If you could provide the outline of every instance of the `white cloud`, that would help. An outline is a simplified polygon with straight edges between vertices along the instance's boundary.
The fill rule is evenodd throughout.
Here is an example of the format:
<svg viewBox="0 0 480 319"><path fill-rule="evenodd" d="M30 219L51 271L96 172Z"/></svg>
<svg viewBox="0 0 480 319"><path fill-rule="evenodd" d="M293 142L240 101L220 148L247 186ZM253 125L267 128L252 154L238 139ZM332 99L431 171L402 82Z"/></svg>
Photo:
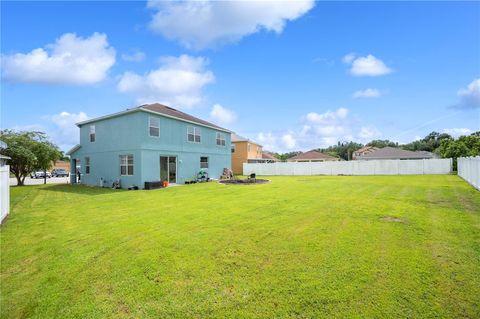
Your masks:
<svg viewBox="0 0 480 319"><path fill-rule="evenodd" d="M207 59L200 57L194 57L187 55L182 55L178 57L164 57L160 59L161 65L158 69L149 71L145 74L141 75L131 72L127 72L122 75L118 84L119 91L125 93L130 93L136 96L139 103L160 102L174 107L187 108L193 107L202 100L202 90L204 86L213 82L215 78L213 73L205 68L208 63Z"/></svg>
<svg viewBox="0 0 480 319"><path fill-rule="evenodd" d="M282 137L282 141L287 149L289 150L293 149L296 145L296 141L292 134L284 134Z"/></svg>
<svg viewBox="0 0 480 319"><path fill-rule="evenodd" d="M373 127L361 127L360 131L358 134L359 137L364 141L368 141L372 140L381 136L381 134L379 130Z"/></svg>
<svg viewBox="0 0 480 319"><path fill-rule="evenodd" d="M23 131L41 131L46 133L52 142L54 142L62 151L67 151L75 145L79 143L79 128L74 124L89 119L89 118L85 112L72 113L63 111L57 114L51 115L46 115L42 117L42 124L37 124L18 126L13 127L14 130Z"/></svg>
<svg viewBox="0 0 480 319"><path fill-rule="evenodd" d="M352 56L346 55L348 56L344 57L344 61L352 65L350 71L351 74L355 76L378 76L388 74L393 71L385 65L383 61L370 54L365 57L359 57L355 58Z"/></svg>
<svg viewBox="0 0 480 319"><path fill-rule="evenodd" d="M106 77L109 70L115 63L115 51L113 47L109 46L106 34L96 33L86 38L79 37L72 33L65 33L53 43L46 46L46 50L42 48L35 49L28 53L18 53L10 55L2 55L1 63L2 67L2 75L5 80L15 82L49 84L72 84L79 85L92 84L101 81Z"/></svg>
<svg viewBox="0 0 480 319"><path fill-rule="evenodd" d="M314 0L301 0L299 1L181 1L177 2L169 1L149 1L147 6L156 11L150 23L150 28L169 39L178 40L185 46L189 48L201 49L238 41L243 37L263 30L278 33L282 32L287 22L297 19L314 7Z"/></svg>
<svg viewBox="0 0 480 319"><path fill-rule="evenodd" d="M233 122L237 119L237 117L236 113L224 107L219 104L215 104L212 108L211 113L210 111L210 116L213 120L214 121L221 124L229 124Z"/></svg>
<svg viewBox="0 0 480 319"><path fill-rule="evenodd" d="M320 124L330 123L333 121L341 120L346 118L348 114L348 109L344 108L340 108L335 111L326 111L325 113L319 114L315 112L311 112L306 115L306 118L308 122L310 122Z"/></svg>
<svg viewBox="0 0 480 319"><path fill-rule="evenodd" d="M379 97L382 95L380 91L378 89L374 88L368 88L364 90L359 90L355 92L354 91L353 97L356 98L374 98Z"/></svg>
<svg viewBox="0 0 480 319"><path fill-rule="evenodd" d="M473 80L465 89L460 89L457 93L460 98L460 103L454 107L464 109L469 109L480 108L480 78Z"/></svg>
<svg viewBox="0 0 480 319"><path fill-rule="evenodd" d="M355 58L356 57L355 53L350 53L346 55L342 58L342 62L348 64L352 63L352 62Z"/></svg>
<svg viewBox="0 0 480 319"><path fill-rule="evenodd" d="M466 128L448 128L441 131L444 133L446 133L456 138L460 136L467 135L471 135L469 134L473 133L473 130Z"/></svg>
<svg viewBox="0 0 480 319"><path fill-rule="evenodd" d="M131 62L140 62L144 60L145 60L146 56L144 52L138 51L135 52L131 54L122 54L122 58L124 61Z"/></svg>
<svg viewBox="0 0 480 319"><path fill-rule="evenodd" d="M263 149L268 150L273 150L277 149L277 138L274 134L270 132L264 133L265 132L261 132L257 135L257 139L259 143L263 145Z"/></svg>
<svg viewBox="0 0 480 319"><path fill-rule="evenodd" d="M302 119L303 123L297 127L275 132L262 132L257 135L257 140L267 149L279 152L285 152L295 150L300 150L304 151L319 148L324 148L335 144L339 141L355 141L364 143L381 136L381 132L373 126L365 126L359 127L357 121L351 118L349 110L345 108L340 108L333 111L329 110L322 113L312 112L305 115Z"/></svg>

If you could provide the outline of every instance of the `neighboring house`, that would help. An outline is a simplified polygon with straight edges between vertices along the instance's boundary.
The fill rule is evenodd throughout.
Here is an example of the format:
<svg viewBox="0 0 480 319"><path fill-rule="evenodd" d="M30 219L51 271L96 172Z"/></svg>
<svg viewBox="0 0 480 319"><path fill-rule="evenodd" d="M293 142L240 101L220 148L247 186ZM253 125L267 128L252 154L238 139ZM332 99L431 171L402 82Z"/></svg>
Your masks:
<svg viewBox="0 0 480 319"><path fill-rule="evenodd" d="M243 174L243 163L262 163L267 161L262 158L263 151L262 150L262 146L248 139L238 135L232 132L232 139L231 137L232 146L231 151L232 155L231 159L232 163L231 166L234 174Z"/></svg>
<svg viewBox="0 0 480 319"><path fill-rule="evenodd" d="M70 162L68 161L57 161L53 163L52 164L52 169L63 169L67 171L68 173L71 169L70 168Z"/></svg>
<svg viewBox="0 0 480 319"><path fill-rule="evenodd" d="M219 178L222 174L224 168L230 168L231 162L231 131L164 105L160 104L148 104L117 113L77 123L80 130L80 143L67 153L71 159L71 184L78 182L78 172L80 172L80 183L88 185L111 186L114 181L120 180L122 188L127 188L133 186L144 188L144 183L152 181L168 181L172 183L183 183L188 180L196 179L198 174L202 170L206 170L211 178Z"/></svg>
<svg viewBox="0 0 480 319"><path fill-rule="evenodd" d="M312 150L307 152L301 153L295 156L288 159L286 160L289 162L315 162L334 161L338 161L341 159L316 151Z"/></svg>
<svg viewBox="0 0 480 319"><path fill-rule="evenodd" d="M421 151L415 152L392 147L384 147L360 156L356 157L355 160L377 160L398 159L402 160L413 159L426 159L437 158L435 154L428 152Z"/></svg>
<svg viewBox="0 0 480 319"><path fill-rule="evenodd" d="M271 163L279 161L272 153L265 151L263 151L262 155L262 159L269 163Z"/></svg>
<svg viewBox="0 0 480 319"><path fill-rule="evenodd" d="M378 147L370 146L366 146L357 150L352 153L352 158L354 161L357 157L362 156L366 154L370 153L379 149Z"/></svg>
<svg viewBox="0 0 480 319"><path fill-rule="evenodd" d="M0 154L0 223L2 223L9 213L10 207L10 189L9 176L10 172L9 169L9 165L7 165L7 161L11 158ZM0 150L5 148L8 146L2 141L0 141Z"/></svg>

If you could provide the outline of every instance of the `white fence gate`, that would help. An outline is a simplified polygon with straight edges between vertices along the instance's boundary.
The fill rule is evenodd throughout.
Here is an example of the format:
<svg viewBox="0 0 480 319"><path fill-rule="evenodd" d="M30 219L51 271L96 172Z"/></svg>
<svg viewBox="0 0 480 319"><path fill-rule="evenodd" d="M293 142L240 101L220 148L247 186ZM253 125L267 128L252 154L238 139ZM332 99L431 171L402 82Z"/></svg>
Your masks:
<svg viewBox="0 0 480 319"><path fill-rule="evenodd" d="M10 193L9 176L9 165L0 165L0 223L3 222L4 218L8 215L9 211L10 201L9 191Z"/></svg>
<svg viewBox="0 0 480 319"><path fill-rule="evenodd" d="M371 160L365 161L361 160L355 161L338 161L316 162L287 162L265 163L243 163L243 174L248 175L254 173L258 175L412 175L435 174L450 174L452 171L452 159L425 159L421 160Z"/></svg>
<svg viewBox="0 0 480 319"><path fill-rule="evenodd" d="M475 157L466 157L457 159L457 167L458 175L478 190L480 190L480 156Z"/></svg>

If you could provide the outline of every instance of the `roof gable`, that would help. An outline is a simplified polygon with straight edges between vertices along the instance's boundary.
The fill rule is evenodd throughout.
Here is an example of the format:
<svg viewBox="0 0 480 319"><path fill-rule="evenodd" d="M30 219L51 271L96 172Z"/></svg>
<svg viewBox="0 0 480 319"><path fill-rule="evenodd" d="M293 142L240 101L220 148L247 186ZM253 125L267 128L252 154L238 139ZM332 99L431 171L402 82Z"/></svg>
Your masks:
<svg viewBox="0 0 480 319"><path fill-rule="evenodd" d="M170 107L157 103L153 104L147 104L143 105L120 112L115 113L108 115L95 118L81 122L75 124L79 126L111 118L125 115L131 113L141 111L153 113L161 115L167 117L176 119L182 121L199 125L222 131L229 133L232 133L229 130L216 125L193 116Z"/></svg>
<svg viewBox="0 0 480 319"><path fill-rule="evenodd" d="M297 155L293 157L289 158L289 160L305 160L324 159L336 159L336 158L327 154L322 153L317 151L312 150L312 151L305 152Z"/></svg>

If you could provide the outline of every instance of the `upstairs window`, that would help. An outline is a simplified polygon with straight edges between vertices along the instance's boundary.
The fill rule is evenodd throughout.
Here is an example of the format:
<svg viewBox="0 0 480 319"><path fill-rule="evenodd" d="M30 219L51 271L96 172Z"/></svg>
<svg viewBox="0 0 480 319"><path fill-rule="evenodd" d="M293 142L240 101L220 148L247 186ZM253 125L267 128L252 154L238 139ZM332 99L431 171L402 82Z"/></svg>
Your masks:
<svg viewBox="0 0 480 319"><path fill-rule="evenodd" d="M234 153L235 153L236 145L237 144L232 143L231 146L231 152Z"/></svg>
<svg viewBox="0 0 480 319"><path fill-rule="evenodd" d="M86 174L90 174L90 157L85 157L85 172Z"/></svg>
<svg viewBox="0 0 480 319"><path fill-rule="evenodd" d="M220 146L224 146L226 145L225 136L224 134L217 132L216 135L216 144Z"/></svg>
<svg viewBox="0 0 480 319"><path fill-rule="evenodd" d="M134 173L134 160L133 155L120 155L120 174L124 176L132 176Z"/></svg>
<svg viewBox="0 0 480 319"><path fill-rule="evenodd" d="M89 136L90 138L90 142L95 142L96 138L95 127L95 125L91 125L90 128L90 132Z"/></svg>
<svg viewBox="0 0 480 319"><path fill-rule="evenodd" d="M247 147L247 152L250 152L251 150L251 146L248 142Z"/></svg>
<svg viewBox="0 0 480 319"><path fill-rule="evenodd" d="M159 118L153 117L149 117L149 136L154 137L159 137L160 129L160 123Z"/></svg>
<svg viewBox="0 0 480 319"><path fill-rule="evenodd" d="M189 142L200 143L201 141L201 137L200 128L189 126L187 129L187 137Z"/></svg>
<svg viewBox="0 0 480 319"><path fill-rule="evenodd" d="M208 168L208 157L200 157L200 168L206 168L204 169Z"/></svg>

